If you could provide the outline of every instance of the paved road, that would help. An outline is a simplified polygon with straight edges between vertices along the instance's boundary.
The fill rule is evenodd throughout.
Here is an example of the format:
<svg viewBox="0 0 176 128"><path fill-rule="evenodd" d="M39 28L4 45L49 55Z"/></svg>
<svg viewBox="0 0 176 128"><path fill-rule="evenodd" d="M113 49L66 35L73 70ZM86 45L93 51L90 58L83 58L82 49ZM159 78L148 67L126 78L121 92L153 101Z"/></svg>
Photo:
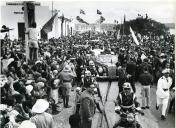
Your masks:
<svg viewBox="0 0 176 128"><path fill-rule="evenodd" d="M73 92L71 92L69 104L70 105L73 107L69 108L63 108L63 103L60 104L60 107L62 111L58 114L56 115L54 115L54 119L56 126L56 128L70 128L69 121L70 114L71 115L74 113L75 109L75 91Z"/></svg>
<svg viewBox="0 0 176 128"><path fill-rule="evenodd" d="M156 87L152 87L151 90L151 106L150 110L144 110L145 114L145 116L138 115L138 119L143 128L175 128L175 118L174 114L167 114L167 119L166 121L162 121L160 118L161 110L158 110L158 112L155 108L156 102L156 96L155 91L156 93ZM105 105L105 110L107 114L109 125L110 123L110 128L111 128L115 121L119 119L119 117L118 115L114 113L114 105L113 100L115 100L118 94L118 89L117 82L112 82L109 94L107 103ZM103 99L105 99L106 90L107 88L108 82L101 82L100 85L100 90L103 96ZM139 102L141 103L141 99L140 88L141 88L139 84L140 83L136 83L136 90L137 88L136 95L137 97ZM95 115L94 120L95 124L99 119L101 114L97 112ZM96 124L95 126L94 124L93 128L97 128Z"/></svg>
<svg viewBox="0 0 176 128"><path fill-rule="evenodd" d="M156 87L152 87L151 90L151 106L150 110L144 110L145 114L145 116L138 116L138 120L139 120L143 128L175 128L175 118L174 114L167 114L167 118L166 121L162 121L160 118L161 110L158 110L158 112L155 108L156 102L156 96L155 91L156 93ZM117 82L112 82L109 94L107 103L105 105L105 110L107 114L109 125L110 123L110 128L112 128L112 126L115 122L115 121L119 119L119 117L114 111L114 105L113 100L115 100L118 94L118 89ZM73 113L74 107L67 109L63 109L59 114L54 116L55 121L57 125L57 128L70 128L68 121L69 116ZM108 83L109 82L101 82L100 85L100 90L102 94L103 98L103 101L105 98L106 91ZM97 125L97 122L100 121L100 117L101 115L97 110L96 113L94 117L93 124L92 128L98 128L101 127ZM136 90L137 88L136 95L137 97L139 102L141 103L140 86L137 82L136 85ZM72 92L71 95L70 103L73 107L74 106L74 102L75 92ZM101 128L107 128L106 126L102 126ZM104 123L104 119L103 117L103 121ZM61 105L62 107L62 104Z"/></svg>

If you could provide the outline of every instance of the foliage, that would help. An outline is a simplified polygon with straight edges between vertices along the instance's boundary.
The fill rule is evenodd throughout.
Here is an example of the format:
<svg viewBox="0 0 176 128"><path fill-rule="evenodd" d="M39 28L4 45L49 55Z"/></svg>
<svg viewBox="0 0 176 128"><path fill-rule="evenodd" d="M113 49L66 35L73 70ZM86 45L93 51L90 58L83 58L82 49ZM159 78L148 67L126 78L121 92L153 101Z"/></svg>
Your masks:
<svg viewBox="0 0 176 128"><path fill-rule="evenodd" d="M116 29L120 29L120 33L122 34L129 35L130 33L129 28L131 25L131 27L136 33L140 33L142 35L155 35L159 36L162 35L166 35L169 29L165 25L161 23L156 21L149 18L138 17L138 18L128 21L124 21L126 22L123 24L118 24L116 27Z"/></svg>

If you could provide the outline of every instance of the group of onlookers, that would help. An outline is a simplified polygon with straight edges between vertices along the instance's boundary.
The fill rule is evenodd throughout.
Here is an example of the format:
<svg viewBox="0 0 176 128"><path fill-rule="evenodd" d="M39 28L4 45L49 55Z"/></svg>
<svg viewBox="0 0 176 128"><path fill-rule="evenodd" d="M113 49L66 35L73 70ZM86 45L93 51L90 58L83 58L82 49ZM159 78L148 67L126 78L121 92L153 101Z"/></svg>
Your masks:
<svg viewBox="0 0 176 128"><path fill-rule="evenodd" d="M157 36L156 37L144 36L140 46L135 46L130 36L125 36L117 40L113 36L109 36L105 34L101 34L92 36L87 36L87 34L82 34L56 39L53 38L47 41L38 40L37 58L26 60L24 41L18 41L16 40L12 41L7 39L1 41L1 110L2 114L1 119L1 127L7 127L14 126L18 127L23 120L30 120L25 123L34 123L37 128L53 127L53 117L49 114L58 114L60 105L63 101L63 107L67 108L71 107L69 104L69 99L70 93L74 86L84 86L84 91L81 97L80 110L87 105L94 104L94 101L92 95L94 87L91 86L93 81L88 77L98 75L95 64L90 61L95 59L93 49L104 47L104 52L101 54L111 54L118 55L117 74L119 77L118 84L120 93L122 90L122 86L124 82L130 82L133 90L135 93L135 82L139 81L142 86L143 97L147 97L147 106L143 101L142 108L150 108L149 100L150 92L150 85L158 83L157 87L158 91L160 86L160 81L164 81L167 77L165 74L171 73L167 87L161 87L167 90L162 91L167 98L163 99L157 94L157 108L161 102L163 105L162 119L165 119L165 109L167 109L169 86L174 87L174 58L173 45L174 47L173 39L174 35L169 35L164 39ZM92 108L87 121L83 119L86 113L82 112L81 119L84 123L89 124L92 119L94 108ZM86 83L82 83L83 75L86 76L83 81ZM100 41L91 41L98 38ZM81 99L87 99L85 98L91 99L87 101ZM51 113L47 114L45 111Z"/></svg>

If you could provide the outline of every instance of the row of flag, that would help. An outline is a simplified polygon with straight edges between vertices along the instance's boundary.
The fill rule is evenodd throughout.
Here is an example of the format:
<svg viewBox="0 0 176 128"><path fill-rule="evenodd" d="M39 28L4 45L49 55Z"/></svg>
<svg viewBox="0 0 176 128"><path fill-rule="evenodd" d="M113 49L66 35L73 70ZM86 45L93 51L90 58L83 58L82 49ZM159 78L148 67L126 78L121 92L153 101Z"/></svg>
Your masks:
<svg viewBox="0 0 176 128"><path fill-rule="evenodd" d="M80 14L86 15L85 11L82 9L80 9ZM97 13L98 15L102 15L102 12L101 11L97 9Z"/></svg>
<svg viewBox="0 0 176 128"><path fill-rule="evenodd" d="M46 22L44 26L43 26L41 31L45 32L47 35L47 33L52 31L53 25L54 20L58 13L55 14L55 15L50 18L52 19L48 19L50 20ZM76 18L80 23L84 23L88 25L90 24L84 20L79 16L76 17ZM68 21L70 20L66 18L62 15L63 16L57 17L60 18L62 23L64 22L64 20ZM106 19L102 16L100 16L99 23L103 23L105 20ZM86 14L84 10L80 9L80 14L84 14L85 15ZM102 15L102 12L101 11L97 9L97 13L98 15Z"/></svg>
<svg viewBox="0 0 176 128"><path fill-rule="evenodd" d="M47 22L46 23L43 27L41 31L45 32L46 34L52 31L53 25L54 20L58 13L55 14L55 15L51 17L51 19ZM133 29L130 27L130 31L133 39L136 44L139 45L139 40L138 42L137 38L134 33ZM79 16L76 17L76 18L80 23L84 23L88 25L90 24L84 20ZM62 23L65 21L63 20L70 21L70 19L65 18L63 14L61 17L57 17L60 18ZM105 18L102 16L100 16L100 18L98 22L101 24L104 20L105 22ZM117 35L117 39L121 38L120 37L120 30L119 30ZM101 15L102 14L97 8L97 14ZM85 14L85 13L81 8L80 13ZM125 19L125 15L124 18L124 24L126 22Z"/></svg>
<svg viewBox="0 0 176 128"><path fill-rule="evenodd" d="M105 19L102 15L102 12L101 11L97 9L97 14L101 16L100 17L97 21L97 23L101 24L102 23L106 20ZM90 24L88 23L79 16L76 17L76 18L80 23L84 23L88 25ZM86 15L85 11L82 9L80 9L80 14Z"/></svg>

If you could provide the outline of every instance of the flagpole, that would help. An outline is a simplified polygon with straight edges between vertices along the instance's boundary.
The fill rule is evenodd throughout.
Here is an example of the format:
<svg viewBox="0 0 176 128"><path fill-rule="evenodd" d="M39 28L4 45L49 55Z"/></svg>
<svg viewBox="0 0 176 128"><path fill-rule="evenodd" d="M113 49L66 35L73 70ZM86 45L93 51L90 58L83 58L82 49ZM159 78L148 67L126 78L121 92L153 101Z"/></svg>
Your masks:
<svg viewBox="0 0 176 128"><path fill-rule="evenodd" d="M66 35L66 19L65 21L65 37Z"/></svg>
<svg viewBox="0 0 176 128"><path fill-rule="evenodd" d="M29 27L28 20L28 15L27 6L27 2L24 2L24 14L25 26L26 32ZM29 57L29 52L28 39L28 35L29 34L25 33L25 40L26 54L26 63L28 63Z"/></svg>
<svg viewBox="0 0 176 128"><path fill-rule="evenodd" d="M100 33L101 31L101 22L100 24L101 20L100 22L101 18L101 17L100 15L99 25Z"/></svg>
<svg viewBox="0 0 176 128"><path fill-rule="evenodd" d="M52 2L52 17L53 15L53 0Z"/></svg>
<svg viewBox="0 0 176 128"><path fill-rule="evenodd" d="M61 24L61 37L63 37L63 25L64 19L64 15L62 13Z"/></svg>
<svg viewBox="0 0 176 128"><path fill-rule="evenodd" d="M124 21L123 26L122 37L122 41L124 44L124 39L123 41L124 37L123 39L124 34L125 22L125 20ZM125 16L124 14L124 20L125 18Z"/></svg>

